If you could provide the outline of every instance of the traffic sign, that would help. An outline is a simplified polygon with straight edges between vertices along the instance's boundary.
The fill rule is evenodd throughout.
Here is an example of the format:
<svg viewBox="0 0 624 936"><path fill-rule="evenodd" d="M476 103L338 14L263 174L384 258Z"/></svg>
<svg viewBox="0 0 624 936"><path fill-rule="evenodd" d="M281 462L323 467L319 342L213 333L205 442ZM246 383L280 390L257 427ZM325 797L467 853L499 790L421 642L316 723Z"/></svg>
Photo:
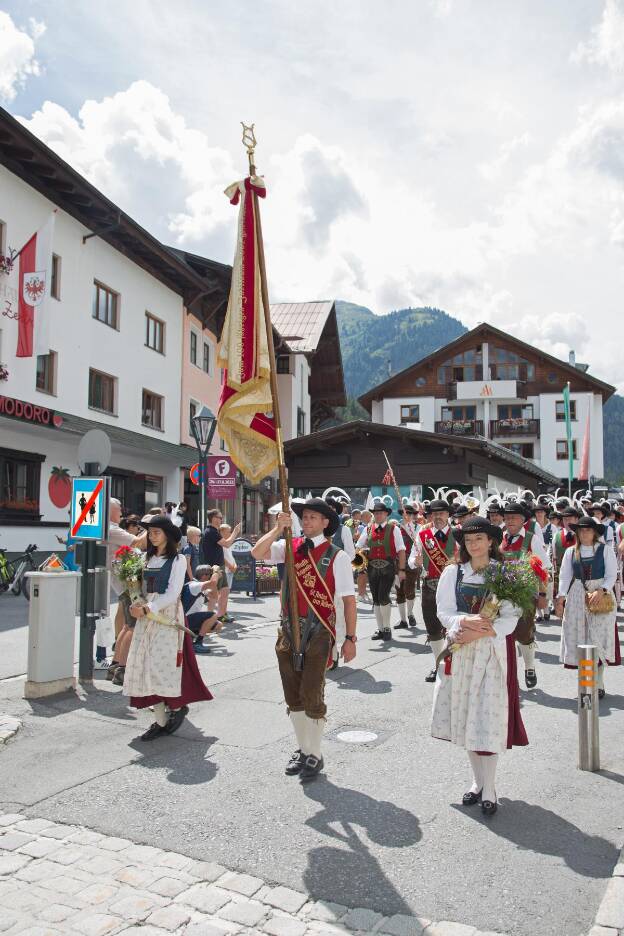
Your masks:
<svg viewBox="0 0 624 936"><path fill-rule="evenodd" d="M104 478L74 477L72 481L72 488L70 529L72 537L76 539L94 541L104 541L108 535L108 512L109 502L108 479Z"/></svg>
<svg viewBox="0 0 624 936"><path fill-rule="evenodd" d="M199 485L201 482L201 475L202 473L200 464L196 462L191 468L189 472L191 482L196 485Z"/></svg>

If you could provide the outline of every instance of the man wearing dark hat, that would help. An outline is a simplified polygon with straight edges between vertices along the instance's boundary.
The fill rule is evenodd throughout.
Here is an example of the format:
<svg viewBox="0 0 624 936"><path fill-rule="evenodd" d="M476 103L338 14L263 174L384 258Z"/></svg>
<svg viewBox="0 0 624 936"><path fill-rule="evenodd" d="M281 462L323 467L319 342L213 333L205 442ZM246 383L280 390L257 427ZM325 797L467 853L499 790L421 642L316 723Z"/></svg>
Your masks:
<svg viewBox="0 0 624 936"><path fill-rule="evenodd" d="M528 511L520 502L509 502L504 506L505 530L501 547L501 553L505 559L519 558L523 554L532 553L540 560L545 570L551 569L551 562L544 548L541 538L528 531L525 527ZM519 645L525 666L525 681L527 688L535 688L537 681L535 666L535 611L523 613L518 622L515 633L515 638ZM540 581L540 590L536 597L536 609L543 610L547 607L546 589Z"/></svg>
<svg viewBox="0 0 624 936"><path fill-rule="evenodd" d="M580 516L579 511L575 508L568 505L560 510L562 526L555 533L553 539L551 553L553 569L554 585L554 594L558 595L559 572L565 551L569 546L576 545L576 537L571 525L575 525Z"/></svg>
<svg viewBox="0 0 624 936"><path fill-rule="evenodd" d="M551 552L552 542L555 530L548 518L548 502L542 499L544 495L540 495L538 498L534 508L534 519L542 534L543 543L552 565ZM551 570L546 588L547 594L547 607L542 611L538 609L537 616L538 619L549 620L551 608L553 605L554 597L552 571Z"/></svg>
<svg viewBox="0 0 624 936"><path fill-rule="evenodd" d="M395 625L395 629L406 629L416 627L416 619L413 612L418 574L416 570L406 566L405 580L396 586L396 600L400 617L399 624ZM417 534L417 530L414 522L416 512L414 507L410 504L404 504L403 509L403 518L400 528L406 555L409 556Z"/></svg>
<svg viewBox="0 0 624 936"><path fill-rule="evenodd" d="M372 637L373 640L391 640L391 590L397 576L400 585L404 582L406 573L406 549L398 524L388 522L392 509L383 500L376 500L372 507L373 522L369 530L364 531L357 542L357 549L367 549L368 563L367 570L372 599L378 630Z"/></svg>
<svg viewBox="0 0 624 936"><path fill-rule="evenodd" d="M436 595L439 579L444 569L454 558L457 548L457 542L449 524L450 506L446 500L436 499L429 503L432 525L419 531L418 539L410 554L409 563L412 568L421 563L424 570L421 601L423 617L434 659L436 661L443 648L445 631L437 615ZM425 678L426 682L435 683L437 670L435 666Z"/></svg>
<svg viewBox="0 0 624 936"><path fill-rule="evenodd" d="M611 503L602 501L604 502L595 502L587 509L587 513L592 517L600 524L604 526L603 538L605 543L609 543L613 544L615 531L614 529L615 525L610 522Z"/></svg>
<svg viewBox="0 0 624 936"><path fill-rule="evenodd" d="M464 504L460 504L455 510L452 516L453 527L461 527L466 520L472 515L472 511Z"/></svg>
<svg viewBox="0 0 624 936"><path fill-rule="evenodd" d="M351 563L346 553L330 541L340 524L337 513L321 498L312 498L291 506L302 523L303 537L293 539L294 558L301 640L300 649L304 656L303 670L295 668L289 605L289 588L293 586L285 575L282 587L282 615L276 648L284 695L298 745L286 768L286 775L299 775L302 783L314 779L324 767L321 744L327 710L324 698L325 677L335 638L336 602L343 601L346 635L341 651L344 662L349 663L356 655L356 601ZM290 514L279 512L274 529L260 538L252 550L253 557L260 560L270 558L277 562L285 562L285 543L276 541L292 523Z"/></svg>
<svg viewBox="0 0 624 936"><path fill-rule="evenodd" d="M490 523L502 529L504 526L504 517L503 508L499 501L492 501L487 508L486 515Z"/></svg>

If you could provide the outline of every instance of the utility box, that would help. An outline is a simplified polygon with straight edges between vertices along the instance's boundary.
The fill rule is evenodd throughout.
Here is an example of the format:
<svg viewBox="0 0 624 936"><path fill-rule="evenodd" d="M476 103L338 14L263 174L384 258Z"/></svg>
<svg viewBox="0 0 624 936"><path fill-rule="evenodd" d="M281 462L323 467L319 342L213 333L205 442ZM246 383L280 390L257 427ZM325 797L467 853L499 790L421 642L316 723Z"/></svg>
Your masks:
<svg viewBox="0 0 624 936"><path fill-rule="evenodd" d="M24 698L40 698L75 688L76 684L74 673L75 658L77 585L82 574L78 572L29 572L30 590L27 679L24 691Z"/></svg>

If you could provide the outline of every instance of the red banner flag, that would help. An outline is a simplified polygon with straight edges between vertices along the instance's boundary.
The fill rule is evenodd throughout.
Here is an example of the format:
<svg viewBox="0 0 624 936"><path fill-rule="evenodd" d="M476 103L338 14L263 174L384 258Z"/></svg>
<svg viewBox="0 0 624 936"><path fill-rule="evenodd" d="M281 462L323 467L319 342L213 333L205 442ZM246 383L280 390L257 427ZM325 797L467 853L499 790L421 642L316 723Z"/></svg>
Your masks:
<svg viewBox="0 0 624 936"><path fill-rule="evenodd" d="M34 354L48 354L50 349L50 317L48 308L51 291L52 259L52 244L55 215L54 211L40 230L33 235L22 249L19 256L18 308L19 312L16 357L30 357Z"/></svg>
<svg viewBox="0 0 624 936"><path fill-rule="evenodd" d="M256 176L233 184L225 191L232 205L240 204L236 252L233 267L231 288L217 361L223 369L223 380L218 415L219 434L227 443L231 457L239 469L254 483L267 476L277 467L278 457L275 426L273 420L268 343L261 290L254 200L252 193L265 198L266 191L263 180Z"/></svg>

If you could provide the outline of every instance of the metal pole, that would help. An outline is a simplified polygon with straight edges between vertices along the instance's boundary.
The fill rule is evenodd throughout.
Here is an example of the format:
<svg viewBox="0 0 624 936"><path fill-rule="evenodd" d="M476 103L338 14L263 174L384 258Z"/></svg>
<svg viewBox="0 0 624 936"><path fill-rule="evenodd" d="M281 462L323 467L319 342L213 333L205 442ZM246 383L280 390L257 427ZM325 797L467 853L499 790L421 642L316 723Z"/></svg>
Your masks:
<svg viewBox="0 0 624 936"><path fill-rule="evenodd" d="M206 459L203 453L200 452L200 461L199 465L200 471L200 528L203 534L206 524L206 474L207 468Z"/></svg>
<svg viewBox="0 0 624 936"><path fill-rule="evenodd" d="M579 731L579 769L594 772L600 770L599 725L599 714L597 672L598 656L596 646L588 644L582 644L577 646L579 663L578 670L578 709Z"/></svg>
<svg viewBox="0 0 624 936"><path fill-rule="evenodd" d="M93 681L93 654L95 627L95 620L99 616L95 611L95 570L97 551L96 543L86 541L81 544L82 565L80 619L79 660L79 681ZM85 475L92 477L99 475L99 463L90 463L85 465Z"/></svg>

